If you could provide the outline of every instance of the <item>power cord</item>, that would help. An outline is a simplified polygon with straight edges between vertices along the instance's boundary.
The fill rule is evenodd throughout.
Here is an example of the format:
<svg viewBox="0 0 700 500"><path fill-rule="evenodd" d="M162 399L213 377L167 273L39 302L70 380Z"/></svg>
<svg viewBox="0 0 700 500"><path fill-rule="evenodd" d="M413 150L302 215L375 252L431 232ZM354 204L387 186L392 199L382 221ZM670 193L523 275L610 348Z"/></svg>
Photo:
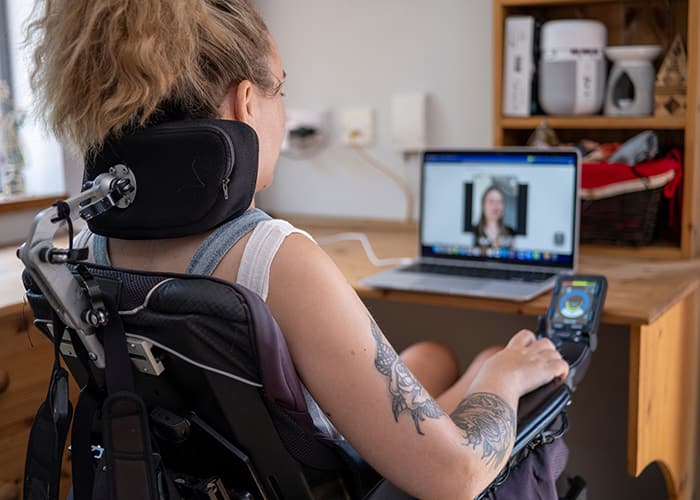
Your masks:
<svg viewBox="0 0 700 500"><path fill-rule="evenodd" d="M414 259L410 258L397 258L379 259L376 255L366 234L357 232L346 232L320 238L317 239L317 243L322 246L342 241L359 241L363 248L369 261L376 267L380 267L392 265L402 265L411 263Z"/></svg>
<svg viewBox="0 0 700 500"><path fill-rule="evenodd" d="M403 190L406 198L406 206L405 221L408 222L412 220L414 209L414 197L411 188L406 180L392 169L375 158L371 155L361 146L357 144L355 140L359 134L356 130L350 133L350 145L355 152L366 162L376 169L388 176Z"/></svg>

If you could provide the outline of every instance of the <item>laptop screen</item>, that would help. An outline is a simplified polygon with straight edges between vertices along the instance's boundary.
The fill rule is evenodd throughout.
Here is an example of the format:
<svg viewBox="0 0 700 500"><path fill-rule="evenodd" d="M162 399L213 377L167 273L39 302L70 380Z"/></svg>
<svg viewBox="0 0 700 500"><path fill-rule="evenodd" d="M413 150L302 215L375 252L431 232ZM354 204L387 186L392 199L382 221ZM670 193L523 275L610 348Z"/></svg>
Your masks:
<svg viewBox="0 0 700 500"><path fill-rule="evenodd" d="M474 261L493 261L551 267L574 268L577 240L578 156L575 150L523 151L494 150L467 152L425 152L423 161L420 235L422 256Z"/></svg>

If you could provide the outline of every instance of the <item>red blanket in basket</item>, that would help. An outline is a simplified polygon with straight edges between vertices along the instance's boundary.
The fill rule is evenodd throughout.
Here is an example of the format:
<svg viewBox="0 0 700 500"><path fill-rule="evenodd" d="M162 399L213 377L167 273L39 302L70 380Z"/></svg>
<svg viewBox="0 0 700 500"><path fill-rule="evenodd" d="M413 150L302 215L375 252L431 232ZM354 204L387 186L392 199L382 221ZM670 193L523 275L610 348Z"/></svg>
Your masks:
<svg viewBox="0 0 700 500"><path fill-rule="evenodd" d="M664 157L641 163L633 167L625 164L600 162L596 163L584 163L582 167L581 192L581 198L585 200L594 200L647 189L654 189L664 186L664 196L670 200L668 207L669 225L674 227L678 222L676 218L676 212L680 204L682 172L682 164L680 152L676 150L672 150Z"/></svg>
<svg viewBox="0 0 700 500"><path fill-rule="evenodd" d="M619 163L584 163L582 168L581 195L582 199L599 199L626 193L658 188L665 185L664 194L668 199L673 198L678 190L682 176L682 164L678 150L672 150L667 156L653 160L641 163L633 167Z"/></svg>

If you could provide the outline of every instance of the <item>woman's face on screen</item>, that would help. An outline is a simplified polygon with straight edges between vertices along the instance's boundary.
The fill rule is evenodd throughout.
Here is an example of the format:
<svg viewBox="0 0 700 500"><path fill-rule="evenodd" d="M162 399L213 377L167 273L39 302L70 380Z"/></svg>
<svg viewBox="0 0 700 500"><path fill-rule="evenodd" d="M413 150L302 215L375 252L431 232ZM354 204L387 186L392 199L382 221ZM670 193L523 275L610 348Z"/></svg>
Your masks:
<svg viewBox="0 0 700 500"><path fill-rule="evenodd" d="M484 216L487 222L498 222L502 218L504 210L504 203L503 196L499 191L494 189L487 193L484 199Z"/></svg>

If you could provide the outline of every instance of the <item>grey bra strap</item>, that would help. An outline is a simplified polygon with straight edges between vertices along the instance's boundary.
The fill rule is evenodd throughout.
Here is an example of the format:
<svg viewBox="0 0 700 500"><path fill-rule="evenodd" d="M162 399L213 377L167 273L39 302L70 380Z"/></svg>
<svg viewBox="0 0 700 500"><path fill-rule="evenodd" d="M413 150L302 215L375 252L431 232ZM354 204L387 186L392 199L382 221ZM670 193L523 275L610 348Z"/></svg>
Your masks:
<svg viewBox="0 0 700 500"><path fill-rule="evenodd" d="M224 224L215 230L200 246L194 255L186 271L189 274L210 275L235 243L239 241L243 236L255 228L258 223L267 220L271 220L270 216L261 210L255 208L245 212L244 214Z"/></svg>

